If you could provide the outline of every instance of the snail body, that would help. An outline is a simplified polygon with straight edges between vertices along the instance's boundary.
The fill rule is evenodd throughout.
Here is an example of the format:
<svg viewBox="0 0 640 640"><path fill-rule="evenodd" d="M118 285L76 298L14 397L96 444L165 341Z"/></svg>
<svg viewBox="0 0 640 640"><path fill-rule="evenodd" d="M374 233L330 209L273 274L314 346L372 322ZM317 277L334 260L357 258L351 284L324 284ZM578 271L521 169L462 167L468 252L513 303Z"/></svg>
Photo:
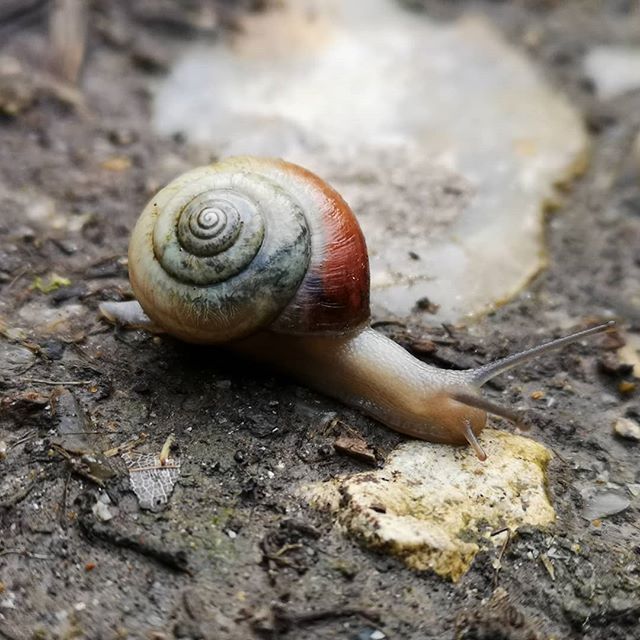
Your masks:
<svg viewBox="0 0 640 640"><path fill-rule="evenodd" d="M282 160L239 157L189 171L171 182L150 201L137 222L129 246L129 274L137 302L105 303L100 309L107 318L129 325L154 327L191 343L222 344L236 351L275 366L304 383L365 412L391 428L411 436L435 442L472 445L481 460L486 457L476 437L487 422L487 412L518 421L517 413L489 402L477 394L480 387L491 378L537 355L609 328L610 324L597 326L473 370L446 371L426 364L369 326L369 271L365 240L353 212L338 193L311 172Z"/></svg>

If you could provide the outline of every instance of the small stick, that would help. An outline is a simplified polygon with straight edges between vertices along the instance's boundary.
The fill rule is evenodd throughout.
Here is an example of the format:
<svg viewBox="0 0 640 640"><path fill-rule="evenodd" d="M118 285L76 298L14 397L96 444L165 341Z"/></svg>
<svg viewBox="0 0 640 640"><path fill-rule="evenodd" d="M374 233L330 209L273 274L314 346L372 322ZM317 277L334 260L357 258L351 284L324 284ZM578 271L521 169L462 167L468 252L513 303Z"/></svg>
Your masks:
<svg viewBox="0 0 640 640"><path fill-rule="evenodd" d="M34 384L42 384L56 386L80 386L92 384L92 381L75 381L53 380L47 379L27 378L23 378L19 381Z"/></svg>
<svg viewBox="0 0 640 640"><path fill-rule="evenodd" d="M171 447L173 443L175 438L172 432L167 438L161 450L159 457L160 465L165 466L169 458Z"/></svg>

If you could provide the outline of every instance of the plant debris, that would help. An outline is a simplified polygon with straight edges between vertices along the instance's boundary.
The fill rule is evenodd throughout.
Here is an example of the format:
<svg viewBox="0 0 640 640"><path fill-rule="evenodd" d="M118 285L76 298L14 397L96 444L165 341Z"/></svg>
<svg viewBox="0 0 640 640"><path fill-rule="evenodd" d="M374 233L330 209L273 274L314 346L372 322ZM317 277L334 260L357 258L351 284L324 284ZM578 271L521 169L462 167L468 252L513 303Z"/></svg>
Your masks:
<svg viewBox="0 0 640 640"><path fill-rule="evenodd" d="M356 459L372 466L378 466L378 460L375 452L362 437L346 435L340 435L334 442L334 449L338 452Z"/></svg>
<svg viewBox="0 0 640 640"><path fill-rule="evenodd" d="M159 541L145 534L117 530L112 526L97 521L93 511L93 507L95 503L95 495L91 492L86 492L77 498L78 510L78 522L82 531L88 538L102 541L117 547L131 550L156 561L170 569L184 573L191 574L188 564L188 555L184 549L174 550L165 548Z"/></svg>
<svg viewBox="0 0 640 640"><path fill-rule="evenodd" d="M39 276L36 277L30 286L30 290L34 290L46 294L52 293L62 287L67 287L71 285L71 279L58 275L54 273L49 276L46 280Z"/></svg>
<svg viewBox="0 0 640 640"><path fill-rule="evenodd" d="M127 466L132 489L138 499L141 508L151 510L162 509L168 502L174 487L180 475L180 462L176 459L153 454L135 453L128 451L121 455Z"/></svg>

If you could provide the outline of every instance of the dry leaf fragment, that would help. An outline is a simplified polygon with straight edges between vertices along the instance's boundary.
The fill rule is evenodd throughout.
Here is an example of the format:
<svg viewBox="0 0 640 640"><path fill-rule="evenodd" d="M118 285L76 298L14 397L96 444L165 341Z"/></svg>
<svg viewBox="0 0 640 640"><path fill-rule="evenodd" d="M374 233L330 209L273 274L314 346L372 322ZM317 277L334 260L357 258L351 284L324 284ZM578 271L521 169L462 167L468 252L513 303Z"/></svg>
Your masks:
<svg viewBox="0 0 640 640"><path fill-rule="evenodd" d="M377 466L377 461L375 452L364 439L358 436L341 435L334 441L334 446L337 452L350 456L373 466Z"/></svg>
<svg viewBox="0 0 640 640"><path fill-rule="evenodd" d="M153 510L163 507L168 501L180 474L180 462L176 459L168 457L163 465L159 456L154 454L128 453L121 455L128 467L132 489L138 499L141 508Z"/></svg>

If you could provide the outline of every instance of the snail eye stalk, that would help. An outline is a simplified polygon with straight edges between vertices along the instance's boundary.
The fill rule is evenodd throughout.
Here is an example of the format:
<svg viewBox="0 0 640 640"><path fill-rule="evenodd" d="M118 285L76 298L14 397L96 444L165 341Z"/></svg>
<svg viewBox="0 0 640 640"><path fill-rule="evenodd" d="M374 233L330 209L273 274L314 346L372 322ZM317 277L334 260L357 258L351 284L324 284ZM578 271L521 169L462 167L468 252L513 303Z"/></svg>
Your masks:
<svg viewBox="0 0 640 640"><path fill-rule="evenodd" d="M516 354L511 355L496 361L469 371L469 382L473 385L479 387L498 375L544 354L558 349L569 344L576 342L583 338L597 334L606 332L614 328L616 324L614 320L603 324L559 338Z"/></svg>

